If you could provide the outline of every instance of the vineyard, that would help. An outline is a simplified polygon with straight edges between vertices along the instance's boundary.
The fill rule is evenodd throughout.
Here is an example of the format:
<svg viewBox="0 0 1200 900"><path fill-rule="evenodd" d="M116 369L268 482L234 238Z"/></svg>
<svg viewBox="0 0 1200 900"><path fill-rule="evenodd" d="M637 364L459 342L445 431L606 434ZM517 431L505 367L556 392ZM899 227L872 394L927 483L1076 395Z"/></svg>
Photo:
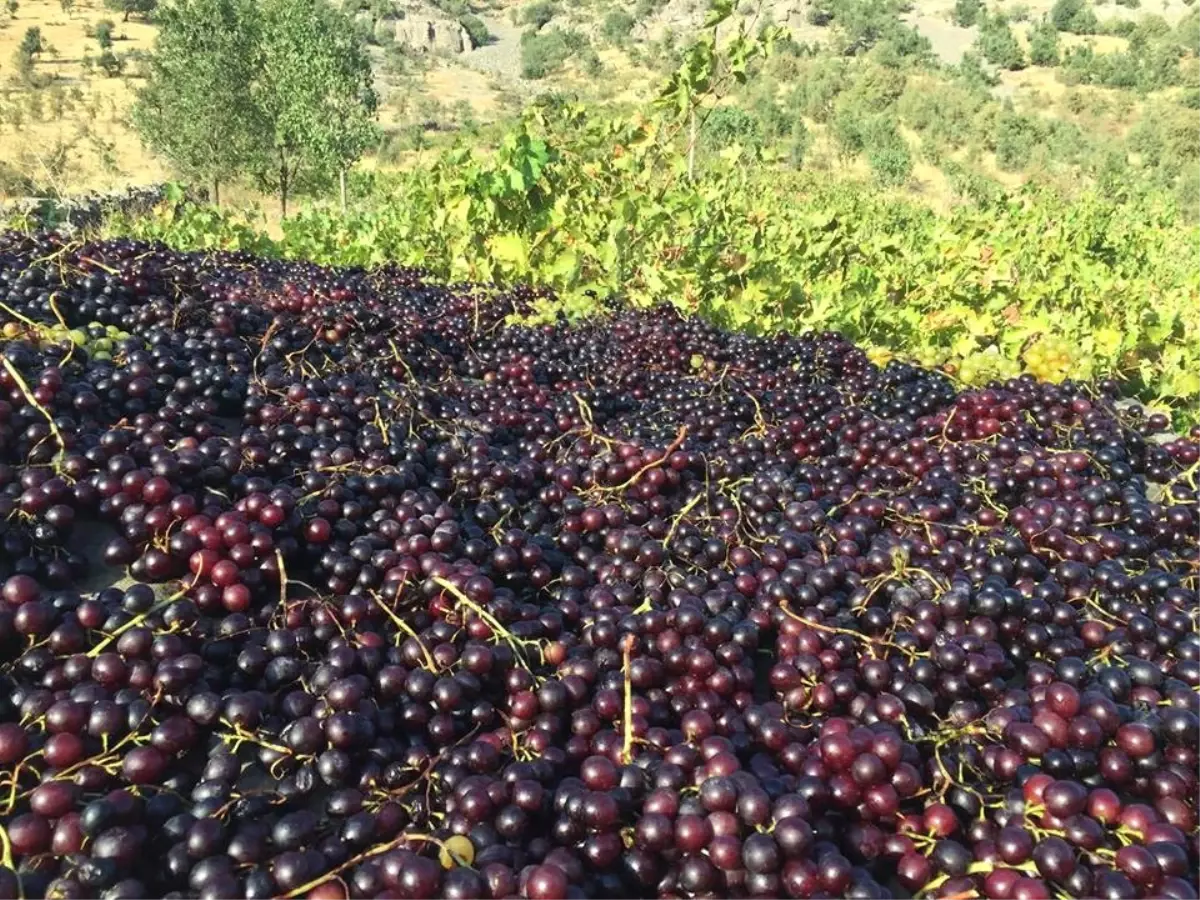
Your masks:
<svg viewBox="0 0 1200 900"><path fill-rule="evenodd" d="M369 268L390 260L423 267L439 279L533 284L553 291L528 320L585 319L613 300L641 308L666 302L721 327L761 334L833 329L860 343L877 363L894 358L937 367L961 384L976 386L1026 373L1047 381L1119 377L1131 395L1176 414L1180 423L1194 420L1200 389L1200 272L1194 264L1200 229L1178 221L1169 203L1090 193L1070 198L1033 190L940 215L924 206L857 186L782 171L729 154L695 178L688 178L686 152L663 119L591 117L579 107L560 113L533 114L491 154L458 148L408 172L363 179L359 200L347 215L316 207L285 220L275 239L237 213L190 205L167 207L159 217L116 222L111 232L158 239L182 249L241 248L277 257Z"/></svg>

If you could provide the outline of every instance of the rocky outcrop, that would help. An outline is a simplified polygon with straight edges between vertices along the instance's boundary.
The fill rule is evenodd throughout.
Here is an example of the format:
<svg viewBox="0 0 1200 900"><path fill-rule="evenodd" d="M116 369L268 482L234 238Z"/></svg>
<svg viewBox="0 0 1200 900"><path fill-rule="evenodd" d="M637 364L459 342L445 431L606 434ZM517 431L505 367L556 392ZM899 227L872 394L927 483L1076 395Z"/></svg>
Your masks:
<svg viewBox="0 0 1200 900"><path fill-rule="evenodd" d="M428 4L418 3L394 6L393 11L373 19L372 27L376 40L382 43L394 43L420 52L458 54L471 51L474 47L469 33L456 18Z"/></svg>
<svg viewBox="0 0 1200 900"><path fill-rule="evenodd" d="M470 51L473 47L469 33L457 20L423 15L414 17L408 16L396 22L395 33L395 42L423 52L442 52L457 54Z"/></svg>

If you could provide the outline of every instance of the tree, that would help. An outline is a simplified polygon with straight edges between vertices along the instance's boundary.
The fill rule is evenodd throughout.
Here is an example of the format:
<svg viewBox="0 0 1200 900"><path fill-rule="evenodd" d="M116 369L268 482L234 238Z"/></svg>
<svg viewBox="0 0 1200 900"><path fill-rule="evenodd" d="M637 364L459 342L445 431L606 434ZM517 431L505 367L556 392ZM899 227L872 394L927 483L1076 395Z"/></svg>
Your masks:
<svg viewBox="0 0 1200 900"><path fill-rule="evenodd" d="M1029 34L1029 54L1031 63L1038 66L1053 66L1059 63L1058 33L1051 21L1044 17L1041 21L1031 28Z"/></svg>
<svg viewBox="0 0 1200 900"><path fill-rule="evenodd" d="M75 4L75 0L60 0L60 7L65 14L69 16L73 15Z"/></svg>
<svg viewBox="0 0 1200 900"><path fill-rule="evenodd" d="M150 60L148 81L139 95L133 113L134 123L146 144L167 158L184 177L212 184L214 199L219 202L220 184L251 169L267 138L267 128L247 89L259 75L260 24L256 0L179 0L163 8L155 50Z"/></svg>
<svg viewBox="0 0 1200 900"><path fill-rule="evenodd" d="M953 22L962 27L970 27L976 24L982 7L981 0L956 0L952 16Z"/></svg>
<svg viewBox="0 0 1200 900"><path fill-rule="evenodd" d="M39 55L44 51L46 46L39 27L35 26L31 26L25 32L18 49L18 53L32 58Z"/></svg>
<svg viewBox="0 0 1200 900"><path fill-rule="evenodd" d="M6 0L5 7L10 17L15 18L19 5L18 0Z"/></svg>
<svg viewBox="0 0 1200 900"><path fill-rule="evenodd" d="M1095 33L1098 26L1095 14L1086 4L1086 0L1055 0L1050 15L1052 23L1058 31L1079 34L1086 34Z"/></svg>
<svg viewBox="0 0 1200 900"><path fill-rule="evenodd" d="M106 0L106 7L123 14L123 21L128 21L130 15L135 14L143 16L148 16L155 11L158 5L157 0Z"/></svg>
<svg viewBox="0 0 1200 900"><path fill-rule="evenodd" d="M286 217L289 198L300 184L318 185L344 172L376 139L374 116L377 103L369 57L356 35L352 21L323 0L263 0L258 4L262 15L261 70L251 84L256 108L265 125L268 155L259 158L254 172L261 187L278 192L282 214Z"/></svg>
<svg viewBox="0 0 1200 900"><path fill-rule="evenodd" d="M978 43L981 54L989 63L1008 70L1019 70L1025 68L1026 62L1020 45L1008 24L999 16L985 16L981 17Z"/></svg>
<svg viewBox="0 0 1200 900"><path fill-rule="evenodd" d="M93 36L102 50L111 48L113 41L114 24L111 20L105 19L96 24L93 32Z"/></svg>
<svg viewBox="0 0 1200 900"><path fill-rule="evenodd" d="M120 75L124 69L124 60L120 57L116 56L110 49L105 49L96 60L96 64L107 77L116 77Z"/></svg>

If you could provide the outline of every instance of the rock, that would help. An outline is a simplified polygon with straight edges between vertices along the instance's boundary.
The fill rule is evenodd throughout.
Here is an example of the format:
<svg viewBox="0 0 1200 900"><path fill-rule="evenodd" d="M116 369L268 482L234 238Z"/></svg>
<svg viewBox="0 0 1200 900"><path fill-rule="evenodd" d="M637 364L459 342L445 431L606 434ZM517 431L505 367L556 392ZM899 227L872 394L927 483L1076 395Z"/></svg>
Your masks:
<svg viewBox="0 0 1200 900"><path fill-rule="evenodd" d="M440 52L459 54L473 49L473 44L467 31L457 20L426 15L409 16L395 22L394 39L397 43L422 52Z"/></svg>

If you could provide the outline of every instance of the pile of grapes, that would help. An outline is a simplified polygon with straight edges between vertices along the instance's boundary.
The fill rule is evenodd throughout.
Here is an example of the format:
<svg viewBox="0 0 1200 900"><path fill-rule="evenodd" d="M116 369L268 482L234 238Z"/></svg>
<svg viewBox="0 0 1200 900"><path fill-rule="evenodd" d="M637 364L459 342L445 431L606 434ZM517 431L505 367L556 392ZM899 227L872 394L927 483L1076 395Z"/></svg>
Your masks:
<svg viewBox="0 0 1200 900"><path fill-rule="evenodd" d="M418 270L339 271L230 253L188 254L125 240L81 245L9 233L0 249L0 897L376 898L825 897L1196 898L1200 646L1197 617L1200 438L1169 434L1167 420L1118 402L1118 384L1046 384L1025 377L965 392L941 374L894 362L881 369L838 334L758 337L727 333L667 310L617 311L588 324L514 325L544 299L533 289L431 284Z"/></svg>

